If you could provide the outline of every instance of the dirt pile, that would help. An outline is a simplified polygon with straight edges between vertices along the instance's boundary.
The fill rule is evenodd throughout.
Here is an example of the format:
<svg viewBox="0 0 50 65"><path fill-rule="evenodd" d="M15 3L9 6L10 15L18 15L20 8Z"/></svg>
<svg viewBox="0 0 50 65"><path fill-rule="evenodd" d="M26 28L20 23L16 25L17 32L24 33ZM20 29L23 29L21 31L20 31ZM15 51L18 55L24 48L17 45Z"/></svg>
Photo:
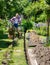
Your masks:
<svg viewBox="0 0 50 65"><path fill-rule="evenodd" d="M33 49L33 54L36 54L36 57L38 65L50 65L50 48L48 47L44 47L44 46L40 44L38 45L34 48Z"/></svg>
<svg viewBox="0 0 50 65"><path fill-rule="evenodd" d="M39 36L34 32L30 32L29 35L29 42L28 46L33 46L38 44L42 42L39 40Z"/></svg>
<svg viewBox="0 0 50 65"><path fill-rule="evenodd" d="M33 48L33 51L32 52L33 54L36 54L37 63L38 63L38 65L50 65L50 48L49 47L44 47L44 45L43 44L41 44L41 41L39 40L39 36L35 32L30 32L29 36L30 38L29 38L29 43L28 43L28 46L34 46ZM34 45L35 45L35 46Z"/></svg>

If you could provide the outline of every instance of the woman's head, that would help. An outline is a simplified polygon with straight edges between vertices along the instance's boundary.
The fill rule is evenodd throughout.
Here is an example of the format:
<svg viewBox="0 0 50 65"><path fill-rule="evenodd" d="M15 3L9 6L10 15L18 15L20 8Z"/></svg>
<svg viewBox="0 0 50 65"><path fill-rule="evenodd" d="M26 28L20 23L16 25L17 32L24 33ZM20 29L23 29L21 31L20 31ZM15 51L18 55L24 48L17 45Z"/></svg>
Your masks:
<svg viewBox="0 0 50 65"><path fill-rule="evenodd" d="M16 14L16 18L18 18L19 14L17 12Z"/></svg>

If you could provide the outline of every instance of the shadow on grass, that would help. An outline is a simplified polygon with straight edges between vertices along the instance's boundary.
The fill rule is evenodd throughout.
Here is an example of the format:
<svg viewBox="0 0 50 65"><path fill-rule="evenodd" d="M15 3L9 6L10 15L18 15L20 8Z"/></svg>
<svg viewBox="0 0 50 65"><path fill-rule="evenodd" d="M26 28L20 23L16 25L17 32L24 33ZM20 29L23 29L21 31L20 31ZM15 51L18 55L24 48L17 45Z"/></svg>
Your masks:
<svg viewBox="0 0 50 65"><path fill-rule="evenodd" d="M0 41L0 48L7 48L10 44L11 46L11 42L5 41Z"/></svg>
<svg viewBox="0 0 50 65"><path fill-rule="evenodd" d="M0 39L7 39L8 37L8 35L6 34L0 34Z"/></svg>
<svg viewBox="0 0 50 65"><path fill-rule="evenodd" d="M8 40L8 34L5 33L4 35L4 33L1 29L0 32L0 48L8 48L9 46L9 45L13 44L13 46L18 46L17 42L13 42L12 40L12 42L8 41L6 41L7 38ZM18 34L16 34L16 37L18 37ZM5 40L1 40L4 39L5 39Z"/></svg>

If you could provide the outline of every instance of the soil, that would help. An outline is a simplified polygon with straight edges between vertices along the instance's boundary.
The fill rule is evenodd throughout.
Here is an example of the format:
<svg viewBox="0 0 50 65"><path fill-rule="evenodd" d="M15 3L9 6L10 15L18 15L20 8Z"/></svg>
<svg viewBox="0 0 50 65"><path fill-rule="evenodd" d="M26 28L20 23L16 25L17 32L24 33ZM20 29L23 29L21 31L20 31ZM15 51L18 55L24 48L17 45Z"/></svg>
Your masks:
<svg viewBox="0 0 50 65"><path fill-rule="evenodd" d="M50 65L50 48L48 47L44 47L44 46L40 44L38 45L34 48L33 49L33 54L36 54L36 57L38 65Z"/></svg>
<svg viewBox="0 0 50 65"><path fill-rule="evenodd" d="M30 34L29 45L33 45L32 44L37 46L33 47L33 49L32 53L36 55L36 58L38 65L50 65L50 47L44 47L43 43L42 45L39 39L39 36L36 34L32 32Z"/></svg>
<svg viewBox="0 0 50 65"><path fill-rule="evenodd" d="M39 40L39 35L38 35L34 32L30 32L28 38L29 36L29 40L28 44L29 42L28 46L33 46L41 43L40 38Z"/></svg>

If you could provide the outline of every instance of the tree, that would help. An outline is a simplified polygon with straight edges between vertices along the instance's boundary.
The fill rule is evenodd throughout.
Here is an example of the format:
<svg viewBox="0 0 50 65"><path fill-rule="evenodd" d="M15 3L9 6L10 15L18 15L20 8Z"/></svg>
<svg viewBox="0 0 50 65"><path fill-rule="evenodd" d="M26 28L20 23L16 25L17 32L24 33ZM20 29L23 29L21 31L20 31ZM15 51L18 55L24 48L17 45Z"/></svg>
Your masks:
<svg viewBox="0 0 50 65"><path fill-rule="evenodd" d="M46 8L47 20L47 43L49 43L49 29L50 17L50 0L46 0L46 2L48 6L47 10Z"/></svg>
<svg viewBox="0 0 50 65"><path fill-rule="evenodd" d="M24 19L22 23L24 30L24 47L26 47L25 40L25 34L28 29L32 29L33 25L33 21L32 23L29 19L27 20ZM25 48L24 50L26 51Z"/></svg>
<svg viewBox="0 0 50 65"><path fill-rule="evenodd" d="M5 4L4 0L0 0L0 18L5 18L5 12L6 14L5 8Z"/></svg>
<svg viewBox="0 0 50 65"><path fill-rule="evenodd" d="M34 21L38 22L37 21L37 17L38 18L40 19L38 15L42 15L40 14L43 13L44 9L46 8L46 4L45 4L44 0L0 0L0 8L1 6L0 11L0 16L1 18L5 18L6 15L9 19L10 18L16 14L18 11L19 14L23 14L25 18L29 18L33 16L34 17ZM45 15L43 16L45 17ZM44 19L45 19L46 18L44 18ZM43 20L43 19L42 18L42 20Z"/></svg>
<svg viewBox="0 0 50 65"><path fill-rule="evenodd" d="M32 17L33 16L34 17L34 21L37 22L39 21L45 21L46 17L46 13L44 12L47 7L47 6L44 0L40 0L38 1L30 2L26 8L25 7L23 11L25 15L28 19L28 17ZM43 13L44 18L42 18L42 20L40 18L40 17ZM37 21L37 18L39 18L39 20Z"/></svg>

